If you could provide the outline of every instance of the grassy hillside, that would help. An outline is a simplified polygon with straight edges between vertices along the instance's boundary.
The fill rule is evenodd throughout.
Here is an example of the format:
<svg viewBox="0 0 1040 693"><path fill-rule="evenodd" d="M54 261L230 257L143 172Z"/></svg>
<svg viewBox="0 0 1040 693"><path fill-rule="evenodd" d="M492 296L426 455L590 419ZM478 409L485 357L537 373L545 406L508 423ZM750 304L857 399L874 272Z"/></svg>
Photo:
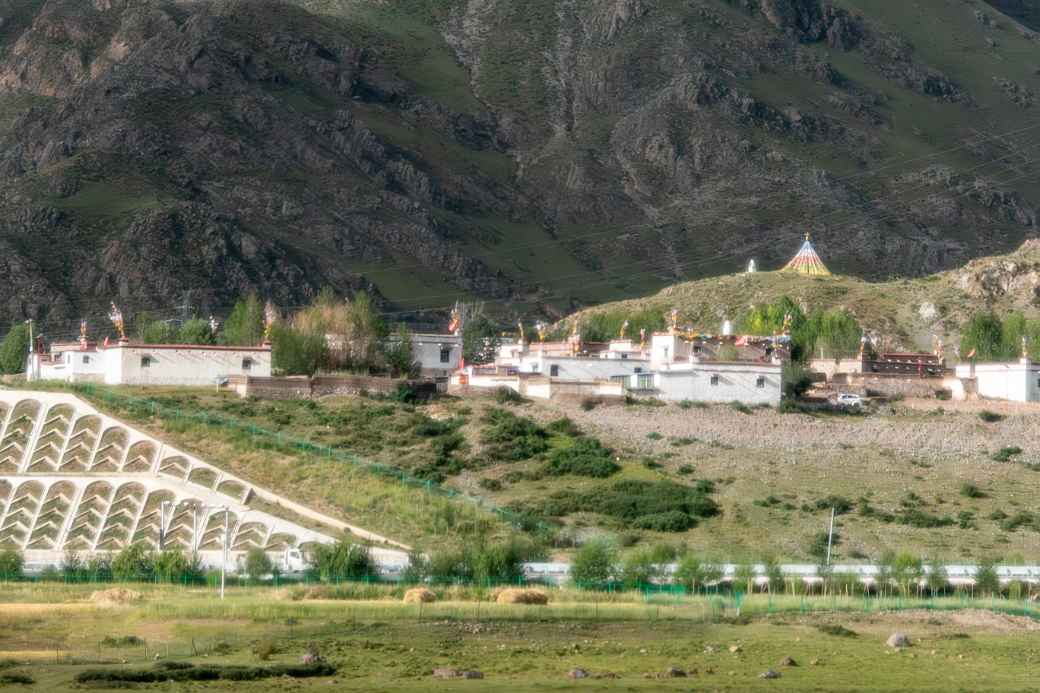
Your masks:
<svg viewBox="0 0 1040 693"><path fill-rule="evenodd" d="M837 558L854 561L877 560L888 549L952 561L994 558L1020 562L1040 551L1040 522L1031 493L1040 460L1040 440L1032 424L1036 408L989 403L974 405L920 401L886 405L864 416L819 416L717 405L602 405L589 411L575 403L499 403L494 397L450 398L414 405L364 398L331 398L318 402L256 402L208 392L154 389L134 391L167 407L158 417L146 406L114 410L208 460L293 499L409 544L434 551L485 536L526 532L550 554L565 558L574 545L606 534L627 549L663 543L686 546L716 560L748 560L771 556L787 561L816 561L832 505L839 508ZM276 446L232 432L217 420L230 418L353 453L386 471L377 475L286 446ZM403 482L397 472L438 483L461 494L448 500ZM478 506L511 509L520 519L517 530ZM176 407L196 413L191 421L169 415ZM986 407L1002 414L985 422L979 412Z"/></svg>
<svg viewBox="0 0 1040 693"><path fill-rule="evenodd" d="M871 282L847 275L827 277L808 277L793 273L773 271L735 274L676 284L648 297L604 304L575 314L563 321L567 326L595 315L622 316L646 313L663 315L673 308L679 308L681 322L714 333L719 331L724 320L737 320L752 306L770 303L782 296L788 296L808 310L843 308L853 313L867 331L883 339L893 348L932 350L933 336L943 337L947 345L957 345L961 326L977 311L991 309L999 313L1018 310L1033 318L1040 313L1037 288L1040 283L1040 244L1031 241L1009 255L977 259L963 268L914 279ZM816 247L825 263L829 260L827 243L817 243ZM946 352L955 357L952 348ZM797 247L790 248L792 256Z"/></svg>

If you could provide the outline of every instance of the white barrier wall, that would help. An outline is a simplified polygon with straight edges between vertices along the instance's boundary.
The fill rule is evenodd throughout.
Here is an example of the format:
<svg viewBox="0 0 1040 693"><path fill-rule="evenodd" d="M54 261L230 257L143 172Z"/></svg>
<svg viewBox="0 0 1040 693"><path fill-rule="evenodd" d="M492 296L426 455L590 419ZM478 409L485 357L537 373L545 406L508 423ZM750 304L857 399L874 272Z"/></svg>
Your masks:
<svg viewBox="0 0 1040 693"><path fill-rule="evenodd" d="M985 398L1022 402L1040 401L1040 365L1027 360L1023 360L1013 363L999 363L961 364L956 367L957 378L966 379L974 378L978 395Z"/></svg>

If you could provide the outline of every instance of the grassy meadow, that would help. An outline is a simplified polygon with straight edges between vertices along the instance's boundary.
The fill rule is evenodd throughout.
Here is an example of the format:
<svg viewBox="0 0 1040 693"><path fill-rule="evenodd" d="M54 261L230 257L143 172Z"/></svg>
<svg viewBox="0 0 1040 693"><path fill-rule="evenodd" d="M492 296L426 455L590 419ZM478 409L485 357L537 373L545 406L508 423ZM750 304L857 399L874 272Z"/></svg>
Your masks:
<svg viewBox="0 0 1040 693"><path fill-rule="evenodd" d="M145 689L174 690L175 683L74 682L83 672L103 670L108 678L163 667L223 668L229 666L263 669L298 665L305 653L317 653L338 670L332 676L192 683L192 690L367 690L414 691L430 689L525 690L691 690L836 690L873 691L1028 690L1030 673L1040 659L1035 634L1040 625L1024 616L984 610L988 602L912 602L750 597L737 613L732 600L695 597L648 603L639 593L606 595L552 589L548 606L499 605L488 601L490 594L424 605L403 604L388 591L382 598L362 600L294 600L290 590L232 589L222 603L211 590L140 586L141 600L103 607L91 601L91 586L0 585L0 675L32 679L13 690ZM483 679L452 683L431 678L434 668L481 671ZM894 630L908 634L913 647L892 651L884 642ZM568 678L575 668L591 675L583 682ZM781 677L766 681L759 676L770 669ZM685 678L666 674L672 667L684 671Z"/></svg>

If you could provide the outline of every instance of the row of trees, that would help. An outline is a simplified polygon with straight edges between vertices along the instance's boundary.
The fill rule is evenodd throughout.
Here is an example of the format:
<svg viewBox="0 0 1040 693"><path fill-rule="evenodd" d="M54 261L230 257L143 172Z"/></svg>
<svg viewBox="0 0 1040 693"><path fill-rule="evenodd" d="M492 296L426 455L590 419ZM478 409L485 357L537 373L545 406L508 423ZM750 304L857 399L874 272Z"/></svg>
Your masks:
<svg viewBox="0 0 1040 693"><path fill-rule="evenodd" d="M851 313L842 309L814 310L807 314L786 295L769 304L751 308L737 323L737 330L743 334L759 336L771 336L782 332L788 319L792 342L792 359L802 361L812 358L827 358L844 357L857 353L859 349L863 331L857 320Z"/></svg>
<svg viewBox="0 0 1040 693"><path fill-rule="evenodd" d="M719 584L724 578L723 565L689 552L680 552L667 544L634 550L623 555L614 543L606 539L597 539L587 543L578 550L571 564L571 577L578 586L601 586L611 583L620 583L626 587L635 589L663 580L665 565L676 562L676 571L670 578L692 592ZM874 589L881 594L921 595L925 591L932 595L946 592L950 589L948 573L940 560L928 563L908 552L887 552L879 559ZM749 562L737 563L731 580L734 588L751 592L762 577L769 592L793 591L802 581L801 576L785 576L779 563L773 557L765 557L759 562L760 568ZM866 590L858 574L835 574L826 566L819 566L817 572L829 590L853 594ZM977 566L974 591L987 596L1002 591L993 561L982 561Z"/></svg>
<svg viewBox="0 0 1040 693"><path fill-rule="evenodd" d="M1020 312L1011 312L1002 319L991 311L975 313L962 330L960 349L960 357L966 360L973 351L975 358L981 361L1008 361L1018 359L1022 353L1022 341L1025 337L1028 356L1033 359L1040 359L1040 319L1028 319Z"/></svg>

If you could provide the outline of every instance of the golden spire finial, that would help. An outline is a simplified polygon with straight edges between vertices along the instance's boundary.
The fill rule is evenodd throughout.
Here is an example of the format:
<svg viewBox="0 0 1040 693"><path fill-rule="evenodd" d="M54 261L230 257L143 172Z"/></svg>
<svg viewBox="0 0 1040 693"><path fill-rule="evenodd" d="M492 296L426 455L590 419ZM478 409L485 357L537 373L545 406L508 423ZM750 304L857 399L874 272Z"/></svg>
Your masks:
<svg viewBox="0 0 1040 693"><path fill-rule="evenodd" d="M810 243L811 239L811 232L807 230L805 233L805 241Z"/></svg>

